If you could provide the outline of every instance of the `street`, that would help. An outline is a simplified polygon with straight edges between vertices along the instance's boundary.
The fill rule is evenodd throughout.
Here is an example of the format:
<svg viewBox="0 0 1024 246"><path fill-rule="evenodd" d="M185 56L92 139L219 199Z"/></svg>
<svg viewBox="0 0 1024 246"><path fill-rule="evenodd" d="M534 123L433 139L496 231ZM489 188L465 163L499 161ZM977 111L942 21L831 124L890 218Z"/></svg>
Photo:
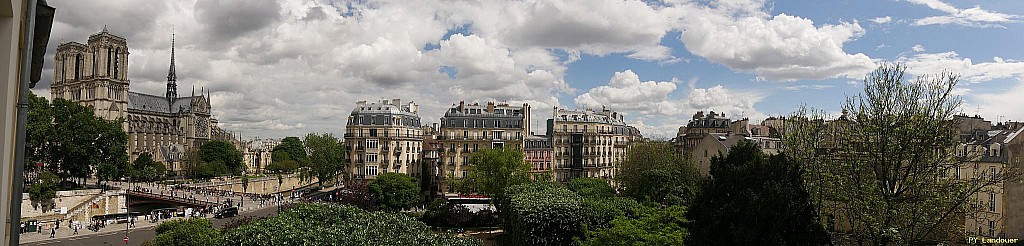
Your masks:
<svg viewBox="0 0 1024 246"><path fill-rule="evenodd" d="M79 237L65 238L60 238L46 241L20 244L25 245L79 246L110 245L126 245L123 241L125 234L123 229L124 223L105 228L109 232L104 232L98 235L84 235ZM248 216L264 217L271 216L276 214L276 207L272 206L260 209L242 213L235 217L222 219L211 219L216 227L221 228L233 219ZM144 241L152 240L155 236L154 227L132 229L128 235L130 239L128 245L141 245ZM114 227L122 228L122 230L113 230Z"/></svg>

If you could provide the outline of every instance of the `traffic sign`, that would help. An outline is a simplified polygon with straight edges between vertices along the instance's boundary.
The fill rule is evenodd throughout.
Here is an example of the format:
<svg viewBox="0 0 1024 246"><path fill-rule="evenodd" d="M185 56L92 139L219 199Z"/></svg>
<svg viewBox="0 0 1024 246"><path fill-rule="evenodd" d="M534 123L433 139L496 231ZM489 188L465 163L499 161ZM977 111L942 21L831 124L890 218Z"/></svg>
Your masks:
<svg viewBox="0 0 1024 246"><path fill-rule="evenodd" d="M127 236L125 237L124 237L123 241L127 244L129 241L129 237Z"/></svg>

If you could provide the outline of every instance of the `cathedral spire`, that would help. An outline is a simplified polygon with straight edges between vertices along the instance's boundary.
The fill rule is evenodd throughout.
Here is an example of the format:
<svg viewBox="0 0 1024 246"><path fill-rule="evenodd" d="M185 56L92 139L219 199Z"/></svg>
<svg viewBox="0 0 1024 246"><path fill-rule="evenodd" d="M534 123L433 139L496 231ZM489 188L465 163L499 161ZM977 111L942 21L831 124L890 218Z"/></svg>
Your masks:
<svg viewBox="0 0 1024 246"><path fill-rule="evenodd" d="M166 96L169 104L172 103L178 97L177 92L176 76L175 69L175 54L174 47L175 42L173 28L172 26L172 43L169 70L167 78L167 87Z"/></svg>

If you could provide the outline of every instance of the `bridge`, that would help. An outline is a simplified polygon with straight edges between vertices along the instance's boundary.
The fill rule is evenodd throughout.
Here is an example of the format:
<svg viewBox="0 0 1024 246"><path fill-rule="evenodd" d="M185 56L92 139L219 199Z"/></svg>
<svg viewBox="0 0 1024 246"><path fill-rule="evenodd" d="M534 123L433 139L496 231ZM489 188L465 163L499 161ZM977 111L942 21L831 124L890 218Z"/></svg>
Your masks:
<svg viewBox="0 0 1024 246"><path fill-rule="evenodd" d="M128 197L128 205L134 205L156 201L177 204L200 207L209 206L215 206L218 204L212 201L208 202L206 200L194 199L157 194L132 190L127 190L126 193Z"/></svg>

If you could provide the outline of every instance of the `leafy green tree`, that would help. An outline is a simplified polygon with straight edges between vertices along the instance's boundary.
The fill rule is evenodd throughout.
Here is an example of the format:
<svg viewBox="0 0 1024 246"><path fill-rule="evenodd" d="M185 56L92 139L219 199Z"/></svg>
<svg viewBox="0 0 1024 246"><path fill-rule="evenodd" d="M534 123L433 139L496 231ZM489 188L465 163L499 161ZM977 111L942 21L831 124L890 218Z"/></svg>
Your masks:
<svg viewBox="0 0 1024 246"><path fill-rule="evenodd" d="M688 234L685 226L688 222L685 216L686 210L683 206L671 206L664 209L646 209L639 218L632 218L620 216L610 222L611 225L607 228L588 231L586 240L581 242L580 245L587 246L631 246L635 245L644 246L677 245L684 245L684 240Z"/></svg>
<svg viewBox="0 0 1024 246"><path fill-rule="evenodd" d="M864 79L864 93L848 97L842 107L845 114L837 119L826 118L819 112L802 110L786 120L783 134L787 155L800 161L806 171L804 178L816 209L824 217L833 239L841 244L900 245L920 245L963 240L963 219L976 212L975 199L996 185L1021 177L1019 166L1006 166L993 175L970 175L957 178L956 169L970 165L971 156L958 156L956 148L959 137L954 116L960 112L961 99L953 93L959 75L945 74L908 79L903 65L884 64Z"/></svg>
<svg viewBox="0 0 1024 246"><path fill-rule="evenodd" d="M211 246L222 245L223 239L220 231L213 227L212 223L209 219L192 217L194 218L169 220L162 223L155 228L156 236L149 244L155 246L203 246L207 245Z"/></svg>
<svg viewBox="0 0 1024 246"><path fill-rule="evenodd" d="M301 164L307 160L307 154L303 142L297 137L287 137L282 139L281 143L275 146L272 151L272 162L281 162L291 160L293 160Z"/></svg>
<svg viewBox="0 0 1024 246"><path fill-rule="evenodd" d="M133 181L153 181L160 180L166 172L166 169L164 165L158 162L154 161L149 153L141 153L135 160L132 165L130 173Z"/></svg>
<svg viewBox="0 0 1024 246"><path fill-rule="evenodd" d="M639 201L649 201L667 205L689 205L697 195L702 178L694 164L690 161L675 155L674 147L670 143L664 142L638 142L631 146L626 158L619 166L619 170L615 178L619 183L625 196L631 197Z"/></svg>
<svg viewBox="0 0 1024 246"><path fill-rule="evenodd" d="M52 146L48 142L53 130L51 125L52 117L52 112L49 101L46 98L37 96L33 93L30 93L29 104L28 121L26 125L26 131L25 172L34 172L38 168L37 163L45 163L50 162L48 148Z"/></svg>
<svg viewBox="0 0 1024 246"><path fill-rule="evenodd" d="M468 183L482 193L498 200L502 199L504 195L504 190L508 187L529 182L529 176L530 165L523 158L523 152L514 149L506 148L498 149L487 149L476 152L470 156L469 161L471 167L464 181Z"/></svg>
<svg viewBox="0 0 1024 246"><path fill-rule="evenodd" d="M344 144L331 134L327 133L321 135L310 133L304 138L305 146L309 151L308 164L303 168L301 168L300 177L304 180L311 180L315 177L321 187L324 182L332 180L343 171L343 158Z"/></svg>
<svg viewBox="0 0 1024 246"><path fill-rule="evenodd" d="M429 245L445 245L458 246L481 245L480 240L460 237L450 234L433 232L423 223L403 214L383 212L370 212L348 205L301 203L275 216L250 223L227 231L224 238L224 245L252 246L259 245L275 246L280 245Z"/></svg>
<svg viewBox="0 0 1024 246"><path fill-rule="evenodd" d="M104 120L94 116L91 108L62 99L56 99L50 104L49 109L50 118L46 120L46 110L37 110L32 119L40 122L31 123L31 139L28 147L31 154L29 159L43 159L49 170L63 179L75 178L83 182L100 163L107 163L119 166L127 162L127 136L122 128L120 120L113 122ZM45 102L41 100L35 100L32 104L40 108ZM51 124L48 128L42 127L41 124Z"/></svg>
<svg viewBox="0 0 1024 246"><path fill-rule="evenodd" d="M584 214L583 198L571 191L556 184L539 182L514 185L506 188L507 199L501 200L505 209L501 212L503 227L513 245L571 245L575 240L584 237L586 218Z"/></svg>
<svg viewBox="0 0 1024 246"><path fill-rule="evenodd" d="M285 160L287 161L276 162L270 163L272 164L267 165L266 170L271 173L289 173L295 171L299 166L298 162L294 160Z"/></svg>
<svg viewBox="0 0 1024 246"><path fill-rule="evenodd" d="M369 191L375 196L380 208L386 211L399 211L410 208L414 204L419 202L419 187L413 178L405 174L395 173L386 173L376 177L368 186Z"/></svg>
<svg viewBox="0 0 1024 246"><path fill-rule="evenodd" d="M225 167L226 173L230 172L232 174L237 175L241 173L243 167L242 155L234 145L226 141L220 140L212 140L200 146L199 151L202 161L208 163L219 163ZM211 168L216 170L221 168ZM224 173L219 173L216 175L223 174Z"/></svg>
<svg viewBox="0 0 1024 246"><path fill-rule="evenodd" d="M756 143L749 141L742 141L730 149L729 153L726 157L718 156L711 160L710 176L690 212L692 237L690 243L698 245L755 245L759 244L782 245L820 245L829 243L828 236L821 224L802 180L803 171L798 163L782 154L769 156L763 153Z"/></svg>
<svg viewBox="0 0 1024 246"><path fill-rule="evenodd" d="M58 188L59 177L47 171L43 171L32 184L28 191L30 200L34 208L38 208L42 204L43 210L47 210L48 205L53 204L53 199L56 198L56 192Z"/></svg>
<svg viewBox="0 0 1024 246"><path fill-rule="evenodd" d="M566 185L568 189L575 192L583 197L592 198L606 198L615 196L615 191L605 180L596 178L577 178L569 181Z"/></svg>

